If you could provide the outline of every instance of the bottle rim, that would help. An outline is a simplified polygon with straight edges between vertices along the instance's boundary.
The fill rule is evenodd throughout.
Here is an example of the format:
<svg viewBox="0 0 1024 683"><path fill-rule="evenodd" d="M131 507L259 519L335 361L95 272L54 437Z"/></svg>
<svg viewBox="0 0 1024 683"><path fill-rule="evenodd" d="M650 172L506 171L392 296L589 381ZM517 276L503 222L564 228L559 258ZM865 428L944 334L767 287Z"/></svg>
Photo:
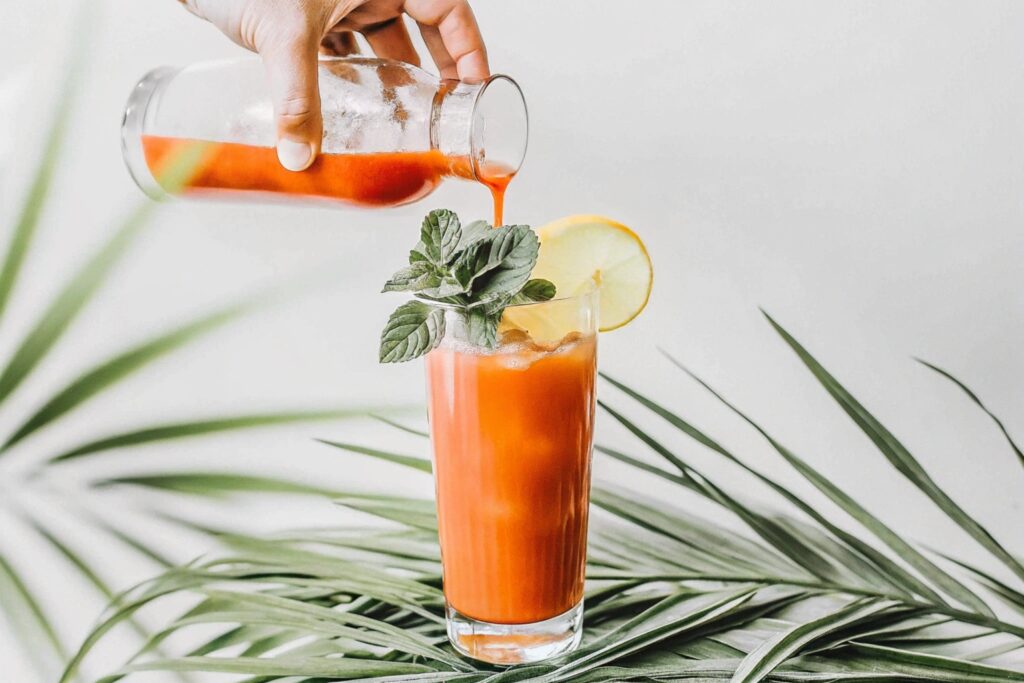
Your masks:
<svg viewBox="0 0 1024 683"><path fill-rule="evenodd" d="M145 126L145 119L158 89L159 84L171 78L181 70L179 67L161 66L147 72L134 86L128 98L123 113L121 127L121 136L122 156L130 176L135 183L146 195L155 200L162 200L169 197L153 175L146 161L142 140Z"/></svg>
<svg viewBox="0 0 1024 683"><path fill-rule="evenodd" d="M522 107L524 132L521 148L515 163L510 165L513 174L518 173L524 161L529 141L529 119L527 103L521 87L512 77L498 72L478 83L479 87L474 96L472 108L473 113L470 131L470 157L473 174L478 179L482 178L480 164L485 150L480 149L479 144L483 138L478 127L483 118L476 115L484 97L490 87L497 83L506 83L512 86ZM467 85L475 85L471 83Z"/></svg>

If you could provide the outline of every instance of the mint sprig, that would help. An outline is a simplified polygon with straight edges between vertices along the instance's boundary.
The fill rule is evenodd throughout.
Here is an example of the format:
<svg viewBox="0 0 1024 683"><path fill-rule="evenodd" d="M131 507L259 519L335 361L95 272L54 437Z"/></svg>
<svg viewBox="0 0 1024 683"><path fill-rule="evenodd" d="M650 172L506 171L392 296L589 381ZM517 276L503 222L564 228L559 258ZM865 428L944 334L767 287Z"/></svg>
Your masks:
<svg viewBox="0 0 1024 683"><path fill-rule="evenodd" d="M498 345L498 327L503 311L508 305L545 301L555 297L555 284L543 279L529 279L539 252L539 241L530 227L525 225L509 225L494 229L484 221L475 221L464 226L453 211L442 209L430 212L422 223L419 241L409 253L408 265L396 272L384 285L383 292L400 291L415 293L417 299L403 304L390 317L381 336L380 363L403 362L424 355L440 343L446 332L446 310L455 314L459 320L448 333L490 350Z"/></svg>

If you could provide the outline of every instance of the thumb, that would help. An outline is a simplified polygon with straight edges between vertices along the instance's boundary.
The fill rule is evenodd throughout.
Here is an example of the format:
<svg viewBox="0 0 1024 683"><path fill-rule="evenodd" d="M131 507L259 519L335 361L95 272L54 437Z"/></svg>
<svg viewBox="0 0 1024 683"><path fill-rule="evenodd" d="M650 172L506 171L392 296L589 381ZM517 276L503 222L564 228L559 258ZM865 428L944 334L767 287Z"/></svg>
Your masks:
<svg viewBox="0 0 1024 683"><path fill-rule="evenodd" d="M280 163L288 170L300 172L312 164L320 149L322 137L322 120L318 81L318 38L310 35L266 45L260 52L267 72L277 125L277 152Z"/></svg>

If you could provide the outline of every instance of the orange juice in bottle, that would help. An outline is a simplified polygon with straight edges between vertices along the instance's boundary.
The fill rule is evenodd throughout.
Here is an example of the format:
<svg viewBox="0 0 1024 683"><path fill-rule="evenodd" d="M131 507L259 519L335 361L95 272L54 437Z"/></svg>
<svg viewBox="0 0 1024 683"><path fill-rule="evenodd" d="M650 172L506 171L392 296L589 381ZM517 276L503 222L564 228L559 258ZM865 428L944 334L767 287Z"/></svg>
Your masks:
<svg viewBox="0 0 1024 683"><path fill-rule="evenodd" d="M200 145L204 149L194 174L179 191L185 197L287 200L293 202L328 201L363 207L390 207L416 201L430 194L446 178L455 177L479 182L490 189L495 199L496 225L501 223L500 200L505 187L521 165L527 144L528 122L525 101L517 84L507 76L495 75L480 83L443 81L410 64L381 59L324 57L320 59L318 77L324 126L321 153L308 170L293 172L282 167L276 157L276 125L263 67L258 59L205 63L179 68L162 67L149 73L134 87L125 109L122 127L123 156L134 181L149 195L158 199L169 193L158 179L169 158L186 146Z"/></svg>

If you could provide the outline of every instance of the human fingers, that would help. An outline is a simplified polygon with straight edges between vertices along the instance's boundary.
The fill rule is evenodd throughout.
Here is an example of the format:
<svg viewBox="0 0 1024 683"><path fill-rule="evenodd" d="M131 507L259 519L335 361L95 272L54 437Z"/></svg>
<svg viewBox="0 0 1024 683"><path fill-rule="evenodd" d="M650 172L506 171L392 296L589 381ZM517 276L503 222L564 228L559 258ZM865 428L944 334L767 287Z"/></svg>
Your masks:
<svg viewBox="0 0 1024 683"><path fill-rule="evenodd" d="M280 163L289 170L300 171L308 167L319 152L322 136L322 121L319 92L317 55L320 37L312 33L300 34L284 39L272 41L268 44L258 46L267 72L277 125L277 152Z"/></svg>
<svg viewBox="0 0 1024 683"><path fill-rule="evenodd" d="M440 70L451 69L449 61L454 64L457 77L465 81L478 81L486 79L490 74L485 46L473 13L466 0L406 0L405 11L421 25L421 32ZM435 43L439 36L440 46ZM435 33L430 28L437 29Z"/></svg>
<svg viewBox="0 0 1024 683"><path fill-rule="evenodd" d="M320 43L320 53L332 56L346 56L360 53L360 49L354 35L351 31L335 31L327 34Z"/></svg>
<svg viewBox="0 0 1024 683"><path fill-rule="evenodd" d="M385 59L392 59L420 66L420 59L412 43L402 15L383 23L362 29L361 32L376 56Z"/></svg>

